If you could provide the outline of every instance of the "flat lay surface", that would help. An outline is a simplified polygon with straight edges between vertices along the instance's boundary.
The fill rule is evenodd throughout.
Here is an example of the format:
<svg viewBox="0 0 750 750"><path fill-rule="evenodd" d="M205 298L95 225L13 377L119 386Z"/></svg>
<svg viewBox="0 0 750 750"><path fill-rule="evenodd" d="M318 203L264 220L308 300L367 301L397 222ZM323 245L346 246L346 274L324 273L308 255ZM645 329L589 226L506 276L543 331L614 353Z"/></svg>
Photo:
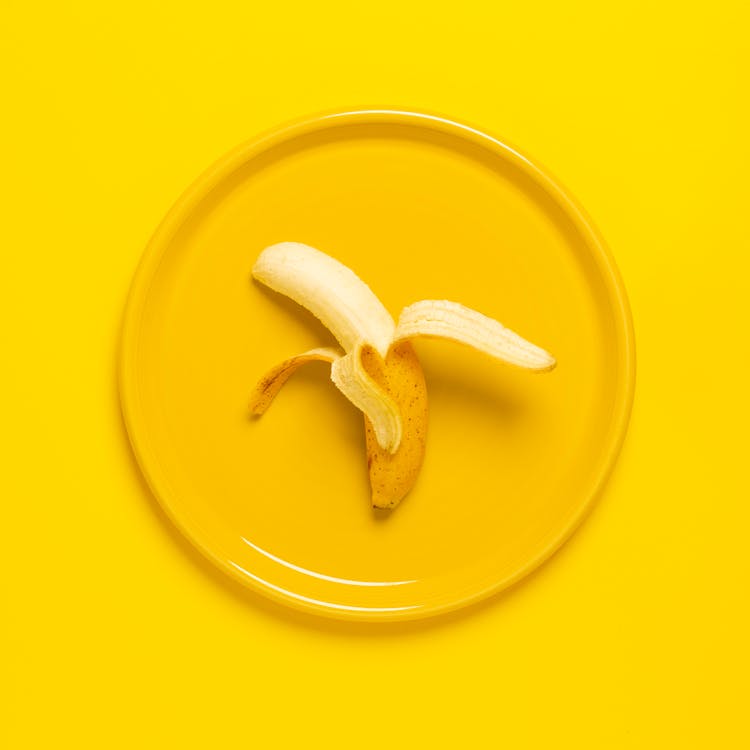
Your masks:
<svg viewBox="0 0 750 750"><path fill-rule="evenodd" d="M514 747L742 747L749 739L743 715L747 668L748 503L745 499L747 284L747 11L737 2L706 8L517 7L381 5L364 13L343 5L177 7L111 9L74 2L66 7L10 8L2 36L3 162L2 382L6 405L3 433L6 698L0 740L7 747L222 746L240 742L318 746L504 744ZM261 247L282 240L308 241L358 271L394 315L419 298L452 298L492 315L557 356L558 369L541 376L517 371L445 342L418 342L431 408L426 462L414 490L390 516L374 520L368 501L361 416L341 397L317 363L293 376L261 421L247 418L247 399L258 377L286 356L332 342L314 318L249 279ZM265 597L212 562L177 528L268 582L311 599L365 607L427 605L448 609L519 570L577 519L610 449L620 396L621 328L594 246L566 226L556 202L526 182L513 159L460 146L460 137L381 124L300 145L262 165L252 161L201 199L188 228L162 243L164 262L151 274L134 378L142 395L138 426L159 464L143 462L169 480L175 505L154 497L132 452L118 401L118 351L130 283L154 232L180 196L216 161L250 139L323 112L366 109L420 110L473 126L525 154L584 208L617 263L632 309L637 359L635 397L628 435L608 483L575 533L546 563L503 592L453 612L414 621L358 622L322 617ZM293 570L258 551L330 578L371 582L430 581L429 588L346 586Z"/></svg>

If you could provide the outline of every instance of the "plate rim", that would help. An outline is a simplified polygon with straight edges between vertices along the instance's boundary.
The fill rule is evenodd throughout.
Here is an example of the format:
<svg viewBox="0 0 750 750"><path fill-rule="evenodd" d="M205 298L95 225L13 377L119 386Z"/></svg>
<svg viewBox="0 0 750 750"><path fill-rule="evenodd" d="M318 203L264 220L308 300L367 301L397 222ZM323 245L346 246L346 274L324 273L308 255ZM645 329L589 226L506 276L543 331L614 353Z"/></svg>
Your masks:
<svg viewBox="0 0 750 750"><path fill-rule="evenodd" d="M635 335L631 309L622 278L610 249L584 209L549 171L517 149L477 128L450 118L420 110L376 108L328 111L295 119L243 142L218 159L193 181L170 207L147 243L133 275L123 313L117 359L117 379L120 407L129 443L139 469L153 496L172 523L189 542L217 567L244 586L278 603L299 610L338 619L374 622L415 620L450 612L481 601L510 587L539 567L557 552L579 527L599 498L612 472L625 440L633 405L636 376ZM386 611L381 608L348 608L306 598L272 585L263 585L238 571L229 560L218 555L184 524L171 502L166 480L149 467L158 466L158 460L147 461L146 448L137 431L138 392L134 367L140 323L148 296L151 280L169 241L198 203L236 169L277 144L323 129L365 122L419 126L467 139L507 158L551 196L587 241L613 307L613 318L622 343L618 347L624 366L615 399L615 414L611 422L609 444L597 468L590 489L570 520L539 552L511 575L447 601L425 603L409 609Z"/></svg>

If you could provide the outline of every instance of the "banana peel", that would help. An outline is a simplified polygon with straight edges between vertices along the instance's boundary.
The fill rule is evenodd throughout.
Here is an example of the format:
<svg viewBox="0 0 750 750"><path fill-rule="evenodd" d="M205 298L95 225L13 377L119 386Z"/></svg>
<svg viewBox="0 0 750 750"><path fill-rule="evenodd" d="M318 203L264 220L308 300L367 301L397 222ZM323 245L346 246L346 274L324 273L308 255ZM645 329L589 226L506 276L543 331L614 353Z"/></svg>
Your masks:
<svg viewBox="0 0 750 750"><path fill-rule="evenodd" d="M556 366L554 357L496 321L459 303L443 300L423 300L404 307L397 324L375 294L354 272L327 254L300 243L283 242L264 249L255 263L252 274L258 281L298 302L315 315L334 335L344 351L332 348L314 349L283 361L265 374L251 394L250 407L253 414L262 415L287 380L303 365L317 360L331 365L331 379L347 399L364 414L367 458L373 508L395 508L415 484L424 458L428 418L427 390L422 368L410 340L421 337L444 339L466 345L493 358L533 372L548 372Z"/></svg>
<svg viewBox="0 0 750 750"><path fill-rule="evenodd" d="M289 358L273 368L259 381L251 395L249 403L250 410L253 415L260 416L265 412L281 388L286 382L302 365L316 361L320 361L331 364L343 355L338 350L331 348L317 348Z"/></svg>
<svg viewBox="0 0 750 750"><path fill-rule="evenodd" d="M393 509L408 493L416 482L424 459L428 421L428 403L426 383L420 362L412 345L407 340L391 345L384 361L374 349L365 349L362 354L363 366L375 381L399 407L403 427L401 440L398 449L392 453L380 445L372 421L365 415L365 425L367 460L373 508Z"/></svg>

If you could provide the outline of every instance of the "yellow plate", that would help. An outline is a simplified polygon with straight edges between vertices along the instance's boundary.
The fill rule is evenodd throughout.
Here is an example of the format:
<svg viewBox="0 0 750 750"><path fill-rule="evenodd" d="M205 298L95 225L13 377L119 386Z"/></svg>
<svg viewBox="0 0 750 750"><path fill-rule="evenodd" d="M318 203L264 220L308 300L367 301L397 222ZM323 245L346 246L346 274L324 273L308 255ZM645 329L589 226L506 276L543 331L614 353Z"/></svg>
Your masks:
<svg viewBox="0 0 750 750"><path fill-rule="evenodd" d="M136 457L156 497L181 531L216 564L248 586L284 603L331 616L372 620L422 617L468 604L510 585L549 557L573 531L593 502L614 462L626 429L634 385L633 335L626 297L613 263L587 218L549 177L518 152L477 130L432 116L407 112L365 111L327 115L289 126L235 150L204 174L175 205L153 237L137 273L125 315L120 364L121 405ZM247 415L248 393L265 370L290 355L334 342L310 314L250 281L251 267L262 247L284 240L302 241L335 256L365 279L395 316L405 304L424 298L450 298L487 313L553 353L560 363L553 373L541 376L512 369L461 347L435 341L417 342L427 379L431 411L426 461L415 489L393 513L379 516L369 506L362 417L330 383L327 367L312 364L292 378L263 418L254 422Z"/></svg>

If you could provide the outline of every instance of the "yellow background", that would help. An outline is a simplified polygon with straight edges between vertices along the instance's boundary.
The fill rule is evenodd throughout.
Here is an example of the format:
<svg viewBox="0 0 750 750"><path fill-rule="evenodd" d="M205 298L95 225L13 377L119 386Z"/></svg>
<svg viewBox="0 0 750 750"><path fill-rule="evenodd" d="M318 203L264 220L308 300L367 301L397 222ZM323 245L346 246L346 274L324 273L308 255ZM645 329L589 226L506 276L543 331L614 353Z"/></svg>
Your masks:
<svg viewBox="0 0 750 750"><path fill-rule="evenodd" d="M182 4L130 4L117 9L75 3L6 8L0 35L2 130L2 273L0 277L3 415L3 698L0 743L8 747L304 746L741 747L747 743L748 521L746 462L748 301L748 16L741 3L681 4L474 4L281 4L279 8L216 2L197 12ZM206 166L238 142L279 123L318 110L374 105L426 109L467 121L510 141L551 169L589 211L613 250L631 298L638 346L638 383L630 434L608 490L582 528L552 561L504 596L435 621L375 626L331 622L282 609L241 589L210 566L164 521L134 468L120 421L115 382L117 333L130 278L149 235L174 199Z"/></svg>

